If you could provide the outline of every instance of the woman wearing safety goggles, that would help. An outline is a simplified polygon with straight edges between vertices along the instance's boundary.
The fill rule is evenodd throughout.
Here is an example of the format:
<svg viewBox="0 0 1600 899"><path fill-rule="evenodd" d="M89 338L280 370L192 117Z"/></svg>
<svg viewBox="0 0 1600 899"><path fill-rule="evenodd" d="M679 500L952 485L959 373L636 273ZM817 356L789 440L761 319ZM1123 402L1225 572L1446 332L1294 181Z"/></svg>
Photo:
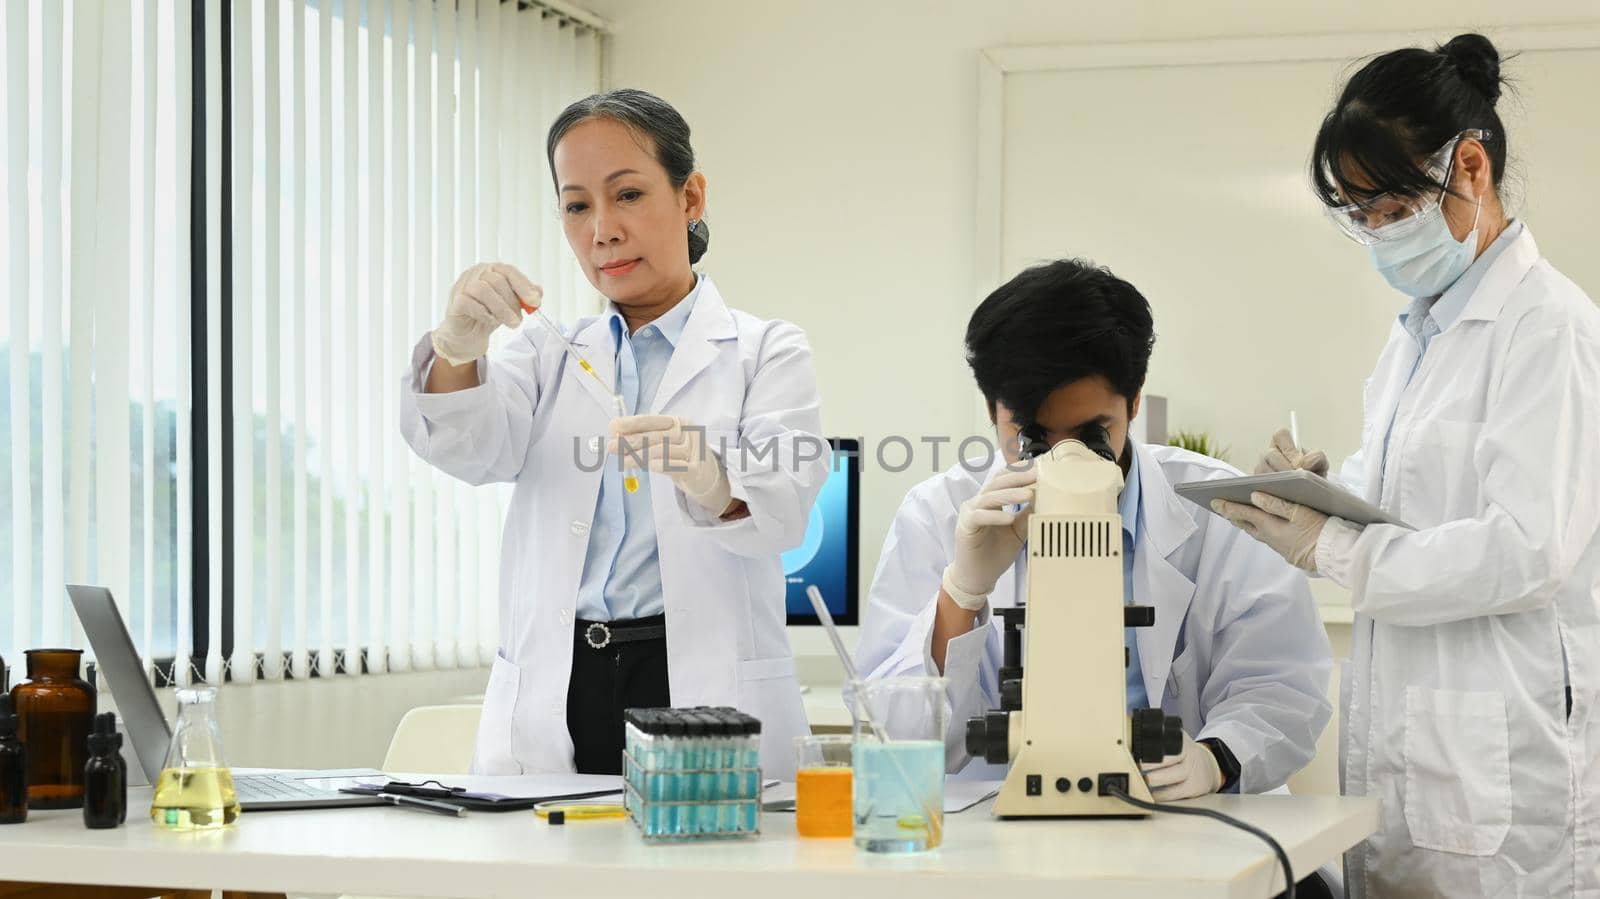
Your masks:
<svg viewBox="0 0 1600 899"><path fill-rule="evenodd" d="M1495 136L1489 129L1464 129L1431 154L1422 169L1431 184L1420 196L1388 191L1365 197L1357 185L1336 186L1331 196L1360 198L1356 201L1327 208L1328 216L1348 237L1368 247L1373 265L1393 287L1410 297L1438 297L1461 277L1484 247L1494 242L1488 233L1479 231L1485 197L1475 194L1472 175L1463 167L1457 179L1457 152L1463 141L1474 141L1482 153ZM1502 234L1508 223L1497 196L1491 193L1494 234ZM1450 201L1458 221L1471 214L1464 238L1457 238L1445 205ZM1452 181L1463 182L1453 192Z"/></svg>
<svg viewBox="0 0 1600 899"><path fill-rule="evenodd" d="M1541 255L1528 226L1508 216L1502 204L1508 136L1495 107L1501 91L1500 56L1487 38L1469 33L1434 50L1402 49L1374 58L1350 79L1315 139L1311 176L1335 224L1369 251L1373 266L1409 300L1365 388L1363 447L1334 478L1410 526L1354 524L1258 493L1255 505L1220 503L1217 511L1300 566L1349 588L1356 616L1342 678L1343 731L1340 756L1345 791L1382 799L1380 831L1345 857L1350 896L1600 895L1600 487L1600 309ZM1304 451L1280 431L1256 470L1329 469L1323 453Z"/></svg>

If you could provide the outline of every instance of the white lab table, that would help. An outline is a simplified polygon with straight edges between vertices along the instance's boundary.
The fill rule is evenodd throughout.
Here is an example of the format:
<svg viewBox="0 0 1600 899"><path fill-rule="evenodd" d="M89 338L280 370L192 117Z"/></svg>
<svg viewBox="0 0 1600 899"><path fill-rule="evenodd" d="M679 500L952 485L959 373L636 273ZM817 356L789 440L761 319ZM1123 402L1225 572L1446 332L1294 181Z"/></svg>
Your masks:
<svg viewBox="0 0 1600 899"><path fill-rule="evenodd" d="M86 830L79 811L33 812L26 824L0 828L0 881L250 891L260 893L361 893L403 897L685 897L736 896L763 899L913 896L919 899L997 897L1266 897L1282 890L1280 868L1263 842L1219 823L1191 817L1163 816L1141 820L996 821L987 803L947 819L945 845L934 853L887 858L857 852L849 840L798 839L792 814L768 813L759 840L645 846L630 822L620 819L584 820L553 827L530 812L474 813L458 819L398 808L246 813L229 831L203 834L173 834L157 830L143 814L151 802L148 788L131 789L129 823L115 830ZM1374 832L1379 818L1376 800L1301 796L1212 796L1197 802L1238 816L1278 837L1300 878Z"/></svg>

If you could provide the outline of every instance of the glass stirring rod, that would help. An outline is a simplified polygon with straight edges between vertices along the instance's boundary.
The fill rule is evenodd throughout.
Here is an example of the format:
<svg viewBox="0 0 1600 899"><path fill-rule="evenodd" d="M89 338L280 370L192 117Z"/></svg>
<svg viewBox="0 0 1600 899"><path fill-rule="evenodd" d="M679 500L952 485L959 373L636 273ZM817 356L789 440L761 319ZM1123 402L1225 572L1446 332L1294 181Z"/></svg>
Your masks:
<svg viewBox="0 0 1600 899"><path fill-rule="evenodd" d="M522 302L523 309L538 318L560 341L566 353L576 360L580 367L603 386L610 390L609 386L588 361L582 356L561 331L559 327L543 313L542 308L532 307ZM625 403L619 392L612 390L612 414L618 418L626 417ZM639 480L636 475L630 473L623 476L624 489L629 493L638 492Z"/></svg>

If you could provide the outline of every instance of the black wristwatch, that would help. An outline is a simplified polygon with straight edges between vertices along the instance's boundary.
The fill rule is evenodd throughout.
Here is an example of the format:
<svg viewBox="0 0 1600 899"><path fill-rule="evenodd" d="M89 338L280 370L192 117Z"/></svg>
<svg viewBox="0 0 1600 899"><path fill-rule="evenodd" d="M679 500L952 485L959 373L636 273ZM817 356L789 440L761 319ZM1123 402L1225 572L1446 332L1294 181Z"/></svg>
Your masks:
<svg viewBox="0 0 1600 899"><path fill-rule="evenodd" d="M1229 789L1236 784L1241 773L1241 766L1234 755L1220 739L1214 738L1206 738L1199 741L1211 751L1222 774L1223 782L1219 791Z"/></svg>

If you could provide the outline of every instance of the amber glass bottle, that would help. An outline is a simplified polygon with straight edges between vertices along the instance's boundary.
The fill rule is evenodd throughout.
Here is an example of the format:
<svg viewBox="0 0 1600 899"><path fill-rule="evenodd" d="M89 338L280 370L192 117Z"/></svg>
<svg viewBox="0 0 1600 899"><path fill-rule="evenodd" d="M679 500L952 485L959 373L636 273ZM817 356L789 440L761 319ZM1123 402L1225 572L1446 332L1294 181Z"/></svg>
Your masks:
<svg viewBox="0 0 1600 899"><path fill-rule="evenodd" d="M20 736L27 749L29 773L29 806L36 809L81 808L84 798L84 773L89 754L88 740L96 710L96 692L80 675L82 650L68 649L27 650L26 661L28 679L11 690L16 712L20 720Z"/></svg>

